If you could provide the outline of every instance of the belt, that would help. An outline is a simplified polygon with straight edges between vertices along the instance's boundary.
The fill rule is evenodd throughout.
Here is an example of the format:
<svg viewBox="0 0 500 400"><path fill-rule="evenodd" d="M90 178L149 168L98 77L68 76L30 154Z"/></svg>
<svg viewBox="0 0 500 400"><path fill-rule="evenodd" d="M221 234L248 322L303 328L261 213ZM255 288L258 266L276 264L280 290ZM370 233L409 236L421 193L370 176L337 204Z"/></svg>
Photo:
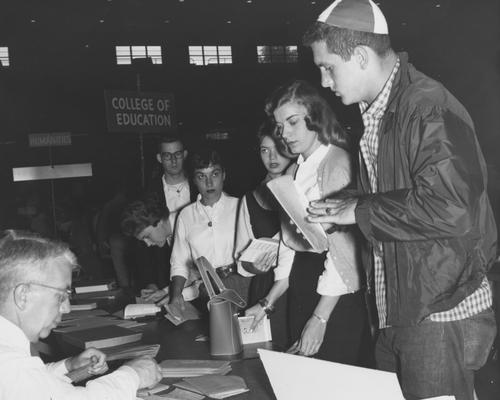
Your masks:
<svg viewBox="0 0 500 400"><path fill-rule="evenodd" d="M233 264L235 263L224 266L223 266L216 268L216 271L219 276L221 279L225 279L226 278L232 274L237 272L236 264Z"/></svg>

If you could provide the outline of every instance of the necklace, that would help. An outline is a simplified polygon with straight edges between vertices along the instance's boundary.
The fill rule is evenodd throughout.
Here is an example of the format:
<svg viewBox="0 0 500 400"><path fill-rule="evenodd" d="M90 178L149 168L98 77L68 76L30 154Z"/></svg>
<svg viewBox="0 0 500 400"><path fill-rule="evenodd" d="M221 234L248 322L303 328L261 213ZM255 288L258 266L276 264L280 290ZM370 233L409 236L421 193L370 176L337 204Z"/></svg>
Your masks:
<svg viewBox="0 0 500 400"><path fill-rule="evenodd" d="M169 186L175 190L177 194L180 194L184 187L185 183L186 182L181 182L181 183L176 185L172 184L168 184L168 186Z"/></svg>
<svg viewBox="0 0 500 400"><path fill-rule="evenodd" d="M209 226L207 227L212 227L213 225L212 221L203 204L201 204L201 207L203 211L207 217L207 218L209 221L207 225Z"/></svg>

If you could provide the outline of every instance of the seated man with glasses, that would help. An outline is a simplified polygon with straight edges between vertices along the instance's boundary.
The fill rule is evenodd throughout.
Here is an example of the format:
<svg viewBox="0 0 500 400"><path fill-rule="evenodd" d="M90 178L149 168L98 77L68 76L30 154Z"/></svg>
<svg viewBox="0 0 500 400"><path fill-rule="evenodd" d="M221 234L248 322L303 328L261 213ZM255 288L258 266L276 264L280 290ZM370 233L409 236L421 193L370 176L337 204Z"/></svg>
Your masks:
<svg viewBox="0 0 500 400"><path fill-rule="evenodd" d="M144 357L129 361L112 373L90 381L83 387L74 387L69 379L65 374L76 369L87 367L90 374L101 374L107 371L106 355L97 349L89 348L79 355L56 363L45 365L39 357L30 356L30 344L47 337L60 321L63 314L70 311L69 297L71 292L71 284L72 272L76 265L76 258L66 244L49 240L32 233L9 230L4 231L0 239L0 397L7 399L97 399L118 400L135 399L137 389L155 385L161 378L161 373L157 364L152 358Z"/></svg>

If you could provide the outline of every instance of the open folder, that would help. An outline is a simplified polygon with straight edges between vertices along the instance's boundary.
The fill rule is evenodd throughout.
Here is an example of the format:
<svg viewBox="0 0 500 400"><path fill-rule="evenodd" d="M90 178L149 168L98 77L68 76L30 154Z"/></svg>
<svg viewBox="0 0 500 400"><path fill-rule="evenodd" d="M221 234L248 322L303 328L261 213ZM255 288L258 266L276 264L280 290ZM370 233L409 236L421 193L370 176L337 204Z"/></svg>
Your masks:
<svg viewBox="0 0 500 400"><path fill-rule="evenodd" d="M260 349L259 353L277 400L329 399L356 400L362 399L377 400L404 400L396 374L388 372L357 367L300 356Z"/></svg>

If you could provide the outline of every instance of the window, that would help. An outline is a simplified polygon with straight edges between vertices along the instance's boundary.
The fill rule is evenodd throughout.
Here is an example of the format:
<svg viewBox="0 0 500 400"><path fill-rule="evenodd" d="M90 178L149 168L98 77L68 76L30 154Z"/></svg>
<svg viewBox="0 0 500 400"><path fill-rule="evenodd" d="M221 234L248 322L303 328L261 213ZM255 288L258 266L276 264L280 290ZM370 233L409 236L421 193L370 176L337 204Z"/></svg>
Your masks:
<svg viewBox="0 0 500 400"><path fill-rule="evenodd" d="M116 61L118 65L129 65L132 63L132 59L141 58L151 58L153 64L162 64L162 53L161 46L116 46Z"/></svg>
<svg viewBox="0 0 500 400"><path fill-rule="evenodd" d="M232 64L232 53L231 46L189 46L189 50L190 64L198 65L200 66L204 65L225 64Z"/></svg>
<svg viewBox="0 0 500 400"><path fill-rule="evenodd" d="M298 57L297 46L257 46L257 59L258 63L297 63Z"/></svg>
<svg viewBox="0 0 500 400"><path fill-rule="evenodd" d="M10 63L8 47L0 47L0 60L1 66L6 67L10 65Z"/></svg>

